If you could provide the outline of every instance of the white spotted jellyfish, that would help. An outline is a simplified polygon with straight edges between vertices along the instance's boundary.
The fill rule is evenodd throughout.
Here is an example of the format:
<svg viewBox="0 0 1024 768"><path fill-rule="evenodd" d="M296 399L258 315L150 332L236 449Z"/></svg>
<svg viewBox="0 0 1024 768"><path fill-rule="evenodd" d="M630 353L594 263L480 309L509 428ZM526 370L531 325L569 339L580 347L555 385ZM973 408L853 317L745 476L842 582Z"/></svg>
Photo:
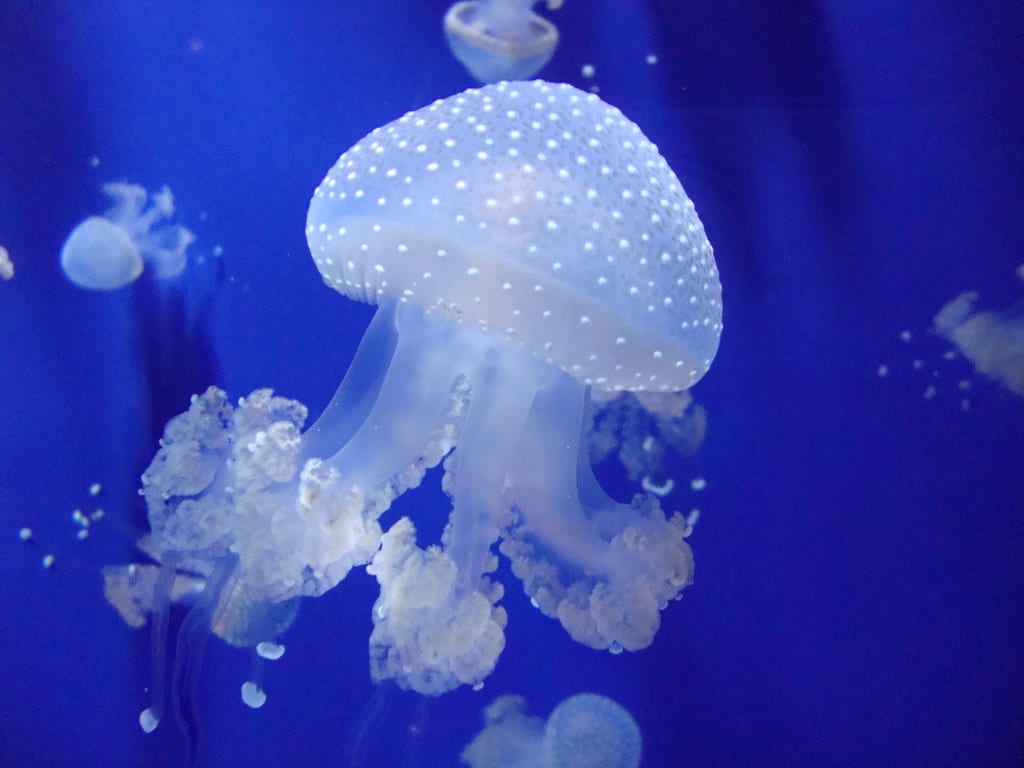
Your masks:
<svg viewBox="0 0 1024 768"><path fill-rule="evenodd" d="M335 396L315 423L303 431L306 408L261 389L234 405L215 387L195 397L189 410L168 423L160 450L142 478L152 531L143 546L166 569L209 576L207 582L232 585L212 614L231 617L231 627L213 630L242 644L269 639L291 619L268 608L332 589L355 567L364 566L380 583L369 650L372 676L428 695L483 683L504 648L503 586L494 576L500 551L540 612L557 619L580 644L615 652L641 649L653 642L662 611L692 581L693 563L683 516L665 513L651 494L620 504L599 487L588 459L585 416L591 390L670 392L688 389L705 375L716 354L722 329L721 288L713 252L692 203L664 158L635 124L600 99L572 87L536 82L502 82L440 100L377 129L342 154L312 195L305 228L311 255L326 284L346 297L379 307ZM429 470L443 464L442 486L451 498L450 518L438 545L421 546L408 516L382 530L381 517L395 498L416 488ZM149 602L166 606L173 595Z"/></svg>
<svg viewBox="0 0 1024 768"><path fill-rule="evenodd" d="M554 24L531 10L538 0L469 0L452 4L444 18L445 35L453 54L480 83L494 83L504 80L530 79L545 66L551 58L558 43L559 33ZM560 8L563 0L547 0L547 7L552 10Z"/></svg>

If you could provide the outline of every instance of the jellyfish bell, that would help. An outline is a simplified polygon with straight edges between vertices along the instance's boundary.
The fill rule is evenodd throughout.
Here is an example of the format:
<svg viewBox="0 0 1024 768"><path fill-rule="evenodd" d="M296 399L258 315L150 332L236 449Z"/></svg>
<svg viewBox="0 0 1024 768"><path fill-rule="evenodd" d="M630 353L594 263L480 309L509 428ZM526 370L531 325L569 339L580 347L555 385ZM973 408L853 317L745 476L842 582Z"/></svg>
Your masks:
<svg viewBox="0 0 1024 768"><path fill-rule="evenodd" d="M449 8L444 19L445 34L453 54L477 80L483 83L493 83L503 80L518 80L529 79L545 66L552 56L559 39L558 30L550 21L532 12L531 8L538 0L471 0L456 3ZM563 0L548 0L548 9L558 9Z"/></svg>
<svg viewBox="0 0 1024 768"><path fill-rule="evenodd" d="M636 125L596 96L563 84L537 82L488 85L439 101L376 130L341 156L312 196L307 219L307 236L312 256L326 284L350 298L375 304L415 308L477 328L558 366L583 383L607 390L674 392L690 388L706 373L717 351L721 330L721 289L713 253L695 209L668 164Z"/></svg>
<svg viewBox="0 0 1024 768"><path fill-rule="evenodd" d="M545 726L544 751L547 765L559 768L637 768L640 763L642 739L637 723L627 710L610 698L595 693L582 693L571 696L559 703L549 717Z"/></svg>
<svg viewBox="0 0 1024 768"><path fill-rule="evenodd" d="M487 707L484 714L485 727L462 752L461 761L472 768L635 768L641 763L642 739L638 725L630 713L611 698L592 693L581 693L569 697L558 704L546 721L527 714L525 701L520 696L503 696Z"/></svg>
<svg viewBox="0 0 1024 768"><path fill-rule="evenodd" d="M103 185L104 192L111 198L112 206L101 216L90 216L72 230L61 249L60 262L66 277L74 284L90 290L116 290L136 280L148 262L159 279L173 278L182 272L187 262L187 248L195 239L193 233L184 226L167 223L174 213L173 195L167 186L150 196L140 185L115 182Z"/></svg>
<svg viewBox="0 0 1024 768"><path fill-rule="evenodd" d="M92 290L115 290L133 282L143 272L143 261L137 246L123 229L102 217L90 216L74 228L62 246L60 258L61 267L68 279L80 287Z"/></svg>

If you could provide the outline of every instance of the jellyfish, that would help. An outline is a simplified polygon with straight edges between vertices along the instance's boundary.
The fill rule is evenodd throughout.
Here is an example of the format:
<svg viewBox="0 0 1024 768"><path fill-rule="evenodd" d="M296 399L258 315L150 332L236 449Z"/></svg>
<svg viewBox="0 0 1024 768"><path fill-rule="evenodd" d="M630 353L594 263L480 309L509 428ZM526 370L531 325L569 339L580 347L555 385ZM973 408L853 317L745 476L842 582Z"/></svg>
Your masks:
<svg viewBox="0 0 1024 768"><path fill-rule="evenodd" d="M66 239L61 249L60 264L66 276L74 285L93 290L112 290L120 288L136 280L143 271L144 263L149 263L160 280L177 276L186 266L186 250L195 239L193 233L182 225L168 223L174 212L173 195L167 186L152 195L147 208L147 191L139 185L116 182L103 185L103 189L114 205L101 216L90 216L76 226Z"/></svg>
<svg viewBox="0 0 1024 768"><path fill-rule="evenodd" d="M502 590L492 579L496 543L540 611L559 620L573 639L597 649L635 650L649 646L659 625L659 613L692 579L692 560L681 515L666 515L651 495L620 504L606 495L592 475L583 433L589 389L670 392L688 389L704 375L716 353L721 331L721 290L713 253L692 204L668 165L638 127L605 102L565 84L499 83L434 103L370 134L340 158L313 195L307 219L307 240L326 284L349 297L380 305L374 324L388 335L373 345L390 350L388 362L362 378L381 382L367 417L329 463L350 488L390 487L391 477L441 449L452 512L440 546L418 547L413 520L386 531L368 570L381 585L370 643L372 674L429 694L480 680L491 670L507 616L496 606ZM317 424L308 442L315 455L324 455ZM320 419L328 431L337 415Z"/></svg>
<svg viewBox="0 0 1024 768"><path fill-rule="evenodd" d="M978 292L966 292L953 299L942 308L933 320L933 329L935 333L953 343L978 371L1018 395L1024 396L1024 298L1003 310L977 311L975 305L979 298Z"/></svg>
<svg viewBox="0 0 1024 768"><path fill-rule="evenodd" d="M586 439L591 390L670 393L687 389L704 377L717 353L722 326L721 290L714 254L692 203L657 148L617 109L573 87L537 82L504 82L444 98L377 129L342 154L312 195L305 228L312 259L329 288L378 308L334 397L310 427L304 405L261 389L233 404L213 386L168 424L159 451L142 479L151 530L142 546L165 570L199 575L216 594L244 596L236 623L244 627L254 609L324 594L362 566L379 584L369 645L371 676L428 695L484 683L504 647L503 584L494 577L500 551L536 606L582 644L614 652L643 649L653 641L662 611L693 580L687 521L645 493L623 503L610 498L593 476ZM384 529L381 516L398 496L411 491L438 466L452 507L439 543L422 542L408 515ZM170 575L158 602L166 604L174 580ZM211 576L229 562L230 579Z"/></svg>
<svg viewBox="0 0 1024 768"><path fill-rule="evenodd" d="M524 700L518 696L505 696L498 699L484 711L485 727L464 750L461 756L462 762L472 768L636 768L640 762L642 743L639 727L630 713L612 699L593 693L580 693L567 698L557 705L546 722L539 717L527 715Z"/></svg>
<svg viewBox="0 0 1024 768"><path fill-rule="evenodd" d="M453 4L446 13L444 20L445 34L453 54L480 83L495 83L502 80L518 80L532 78L550 59L558 42L558 30L551 22L532 12L531 8L538 0L470 0ZM554 10L561 7L562 0L547 0L547 8Z"/></svg>

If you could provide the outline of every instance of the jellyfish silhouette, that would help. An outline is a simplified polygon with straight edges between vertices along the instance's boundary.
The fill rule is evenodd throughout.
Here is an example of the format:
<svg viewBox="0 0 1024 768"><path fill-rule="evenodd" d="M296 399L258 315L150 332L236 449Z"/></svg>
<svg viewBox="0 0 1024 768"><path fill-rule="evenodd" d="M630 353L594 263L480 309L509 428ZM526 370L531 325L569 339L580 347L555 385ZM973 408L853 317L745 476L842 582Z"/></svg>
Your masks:
<svg viewBox="0 0 1024 768"><path fill-rule="evenodd" d="M495 83L502 80L518 80L531 78L548 63L557 45L559 36L557 28L550 22L530 10L537 0L472 0L456 3L449 8L444 19L445 34L453 54L477 80L483 83ZM552 10L560 7L563 0L548 0L547 7Z"/></svg>
<svg viewBox="0 0 1024 768"><path fill-rule="evenodd" d="M138 185L122 183L108 183L102 187L114 205L101 216L90 216L75 227L64 242L60 256L61 267L69 280L80 287L96 290L111 290L120 288L136 280L142 272L145 262L151 264L158 278L165 279L178 275L185 267L187 246L195 240L192 232L183 226L166 223L174 214L173 194L166 186L151 197L148 209L146 189Z"/></svg>
<svg viewBox="0 0 1024 768"><path fill-rule="evenodd" d="M591 418L587 439L591 463L596 466L614 454L630 479L650 491L664 496L675 487L672 472L681 456L689 456L699 449L706 433L707 415L704 408L694 402L688 390L677 392L607 392L595 391L591 393Z"/></svg>
<svg viewBox="0 0 1024 768"><path fill-rule="evenodd" d="M234 405L215 387L193 398L189 411L169 421L159 451L142 479L152 532L142 546L164 568L220 586L218 614L238 616L231 634L251 642L253 611L332 589L355 567L365 566L380 584L369 645L372 677L431 695L486 679L504 647L503 585L495 580L497 545L539 610L557 619L575 640L597 649L636 650L651 644L663 610L692 580L693 563L683 516L665 513L650 494L619 504L601 489L591 471L586 440L589 390L671 392L686 389L703 377L716 354L722 327L721 289L713 253L692 203L657 148L617 109L573 87L536 82L491 85L446 98L377 129L342 155L312 195L305 227L311 254L328 287L379 307L337 392L316 422L304 430L306 407L261 389ZM403 516L385 532L379 520L395 498L419 485L428 470L444 462L442 486L453 502L439 545L418 545L413 521ZM176 579L169 579L154 604L165 604ZM230 579L213 579L223 563L231 563Z"/></svg>
<svg viewBox="0 0 1024 768"><path fill-rule="evenodd" d="M546 722L537 717L526 715L524 699L517 696L500 697L485 710L485 727L464 750L461 756L463 763L473 768L636 768L640 762L642 740L638 725L628 711L609 698L594 693L582 693L569 697L558 704Z"/></svg>

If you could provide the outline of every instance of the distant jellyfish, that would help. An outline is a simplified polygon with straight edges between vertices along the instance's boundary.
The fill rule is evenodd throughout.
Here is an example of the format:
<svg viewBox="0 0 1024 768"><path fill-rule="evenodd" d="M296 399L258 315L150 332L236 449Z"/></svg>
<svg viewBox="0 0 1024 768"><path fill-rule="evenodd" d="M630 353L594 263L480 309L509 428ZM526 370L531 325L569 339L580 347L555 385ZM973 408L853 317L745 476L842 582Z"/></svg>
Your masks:
<svg viewBox="0 0 1024 768"><path fill-rule="evenodd" d="M588 432L588 442L591 461L595 466L614 454L632 481L659 495L666 495L674 486L672 472L678 458L693 455L703 443L707 426L707 411L694 401L688 389L678 392L594 392L591 397L592 411Z"/></svg>
<svg viewBox="0 0 1024 768"><path fill-rule="evenodd" d="M450 48L455 56L477 80L483 83L493 83L503 80L521 80L531 78L548 63L558 43L558 30L551 22L532 12L531 8L539 0L470 0L456 3L450 7L444 18L444 29ZM562 6L562 0L547 0L547 7L553 10Z"/></svg>
<svg viewBox="0 0 1024 768"><path fill-rule="evenodd" d="M557 706L546 721L526 714L524 699L517 696L501 697L484 710L485 727L464 750L461 756L462 762L471 768L637 768L641 762L642 740L638 725L630 713L612 699L594 693L582 693L567 698Z"/></svg>
<svg viewBox="0 0 1024 768"><path fill-rule="evenodd" d="M159 279L176 277L186 266L186 250L195 239L193 233L182 225L168 223L174 212L173 194L167 187L152 195L147 208L147 191L139 185L116 182L103 185L103 189L114 204L101 216L90 216L75 227L62 246L60 260L62 269L69 280L80 287L95 290L114 290L129 284L139 277L145 264L149 264Z"/></svg>
<svg viewBox="0 0 1024 768"><path fill-rule="evenodd" d="M1018 395L1024 396L1024 298L1003 310L977 311L975 305L979 297L976 292L966 292L947 303L933 319L933 329L935 333L956 345L960 352L971 361L975 369Z"/></svg>

